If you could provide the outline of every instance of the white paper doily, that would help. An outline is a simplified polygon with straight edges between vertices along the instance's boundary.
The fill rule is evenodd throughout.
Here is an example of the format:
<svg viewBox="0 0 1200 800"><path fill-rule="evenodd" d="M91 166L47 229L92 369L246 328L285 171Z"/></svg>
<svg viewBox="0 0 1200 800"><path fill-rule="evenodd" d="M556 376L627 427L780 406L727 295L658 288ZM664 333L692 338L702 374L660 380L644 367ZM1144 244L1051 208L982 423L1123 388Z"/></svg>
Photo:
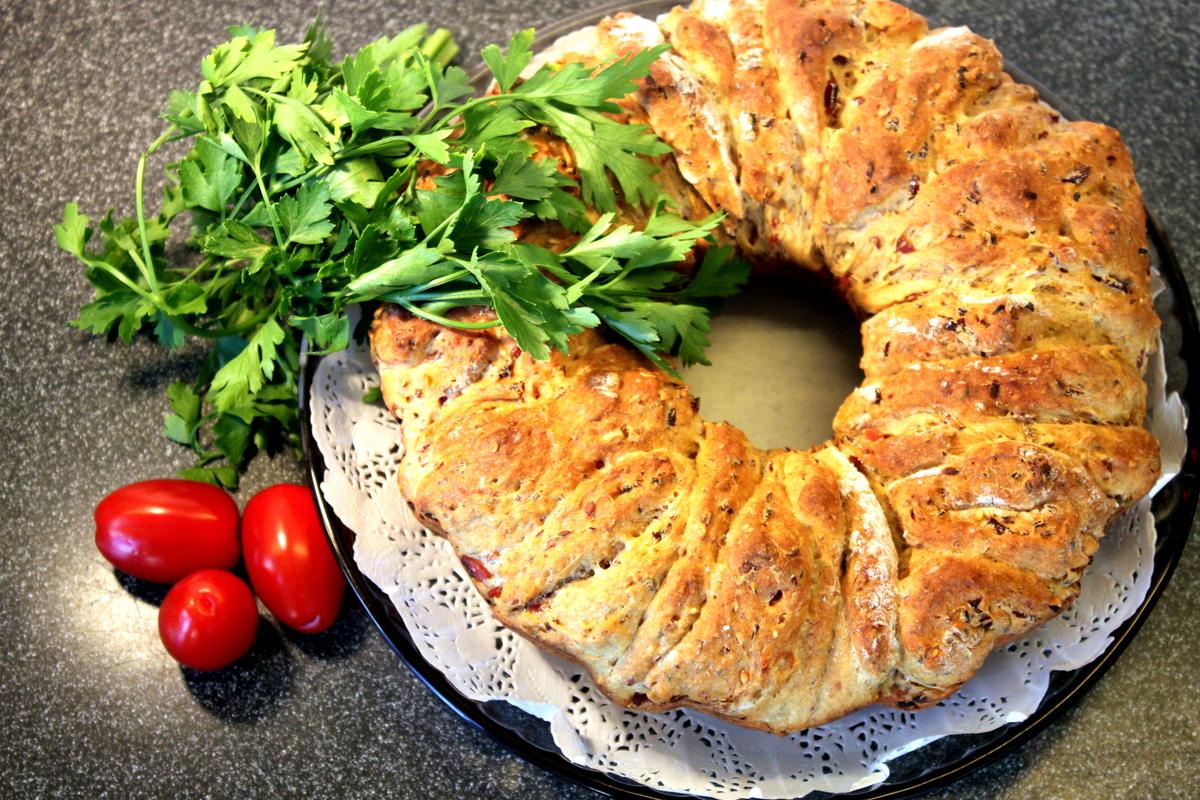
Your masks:
<svg viewBox="0 0 1200 800"><path fill-rule="evenodd" d="M993 654L962 690L936 707L915 712L873 707L821 727L785 737L747 730L687 709L654 715L621 708L600 695L583 669L545 653L496 622L447 542L419 527L400 493L394 476L402 454L398 423L382 405L363 403L363 394L379 382L365 346L324 357L317 369L310 395L312 428L327 468L321 491L340 519L356 533L354 554L357 565L392 600L421 655L467 697L477 700L504 700L550 723L554 743L571 762L662 790L722 798L797 798L813 791L846 792L872 785L889 776L886 762L946 735L983 732L1029 717L1044 696L1051 670L1076 670L1104 653L1114 630L1136 610L1147 593L1153 569L1155 531L1147 500L1111 525L1072 607L1025 640ZM1147 371L1150 410L1147 424L1161 440L1163 473L1155 492L1178 471L1185 445L1184 411L1177 395L1165 396L1165 366L1157 354Z"/></svg>

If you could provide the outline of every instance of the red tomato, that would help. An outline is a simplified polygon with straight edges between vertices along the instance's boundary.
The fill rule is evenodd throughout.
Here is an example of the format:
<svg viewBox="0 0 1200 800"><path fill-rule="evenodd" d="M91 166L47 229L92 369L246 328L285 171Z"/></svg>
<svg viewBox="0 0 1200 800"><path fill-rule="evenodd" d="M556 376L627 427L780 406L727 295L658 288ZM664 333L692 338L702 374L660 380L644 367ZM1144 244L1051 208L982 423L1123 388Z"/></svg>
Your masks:
<svg viewBox="0 0 1200 800"><path fill-rule="evenodd" d="M202 671L216 670L231 664L247 652L255 639L258 623L258 611L253 595L244 582L230 572L214 569L205 569L191 574L171 588L160 607L158 623L160 637L171 656L185 666Z"/></svg>
<svg viewBox="0 0 1200 800"><path fill-rule="evenodd" d="M237 535L238 509L230 495L218 487L195 481L176 479L160 479L134 483L115 490L101 501L95 510L96 545L107 560L119 569L137 578L157 582L174 582L200 569L209 568L229 569L236 565L239 553Z"/></svg>
<svg viewBox="0 0 1200 800"><path fill-rule="evenodd" d="M247 504L242 515L242 546L247 571L255 592L275 617L288 626L304 633L315 633L327 629L337 616L344 593L344 580L332 553L320 522L315 504L308 489L299 485L279 484L258 492Z"/></svg>

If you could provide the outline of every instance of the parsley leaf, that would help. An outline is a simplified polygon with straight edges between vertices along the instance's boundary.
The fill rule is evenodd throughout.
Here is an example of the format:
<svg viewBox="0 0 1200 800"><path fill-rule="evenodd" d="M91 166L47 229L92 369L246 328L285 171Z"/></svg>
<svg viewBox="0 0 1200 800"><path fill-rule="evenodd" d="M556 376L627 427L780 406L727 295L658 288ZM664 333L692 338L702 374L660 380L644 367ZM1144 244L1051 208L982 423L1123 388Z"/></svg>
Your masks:
<svg viewBox="0 0 1200 800"><path fill-rule="evenodd" d="M194 150L195 157L182 161L179 166L179 181L184 201L187 205L221 213L241 182L241 167L232 157L209 141L201 139Z"/></svg>
<svg viewBox="0 0 1200 800"><path fill-rule="evenodd" d="M505 195L529 201L539 201L548 197L551 190L558 186L558 162L552 158L532 160L515 151L508 151L498 162L493 183L489 193L495 195Z"/></svg>
<svg viewBox="0 0 1200 800"><path fill-rule="evenodd" d="M245 410L250 407L252 397L274 373L276 348L285 339L285 334L277 319L271 318L259 328L238 354L228 361L214 376L209 391L212 396L212 401L217 410L224 412Z"/></svg>
<svg viewBox="0 0 1200 800"><path fill-rule="evenodd" d="M301 186L294 196L284 196L277 203L277 215L287 236L285 243L318 244L333 232L333 224L329 219L332 209L329 203L331 189L324 182L308 186Z"/></svg>
<svg viewBox="0 0 1200 800"><path fill-rule="evenodd" d="M514 34L506 51L503 55L497 45L491 44L483 48L481 55L495 79L501 92L507 92L512 88L520 74L528 64L533 56L530 47L535 37L534 29L527 29Z"/></svg>

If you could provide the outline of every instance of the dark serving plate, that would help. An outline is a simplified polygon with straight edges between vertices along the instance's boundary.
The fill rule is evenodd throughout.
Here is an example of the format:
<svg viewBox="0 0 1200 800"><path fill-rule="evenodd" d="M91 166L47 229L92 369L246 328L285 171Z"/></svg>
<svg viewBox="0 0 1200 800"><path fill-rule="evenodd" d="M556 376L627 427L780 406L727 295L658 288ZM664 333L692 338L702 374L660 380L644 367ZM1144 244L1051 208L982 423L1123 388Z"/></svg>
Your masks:
<svg viewBox="0 0 1200 800"><path fill-rule="evenodd" d="M1182 554L1196 510L1200 477L1200 426L1195 417L1200 411L1200 335L1195 310L1176 256L1157 218L1148 212L1148 232L1154 260L1167 286L1155 301L1161 319L1168 392L1178 391L1191 418L1187 427L1187 448L1180 473L1157 494L1151 503L1157 531L1153 574L1147 595L1133 615L1117 628L1107 649L1094 661L1076 670L1052 672L1046 694L1036 710L1025 721L1009 723L989 732L948 736L888 763L890 775L880 784L840 796L817 791L806 796L815 800L834 797L873 798L911 797L951 783L1028 741L1080 699L1118 659L1145 621L1166 586ZM421 655L391 600L359 571L353 557L354 533L338 518L319 490L327 468L313 437L308 399L319 358L303 355L300 376L300 399L303 443L311 485L331 545L350 586L385 639L419 679L451 709L529 762L614 798L671 798L680 797L571 763L556 749L546 723L500 701L479 702L463 695ZM543 30L537 44L543 47L566 32L591 24L615 10L626 9L652 16L674 4L653 0L591 11ZM1079 117L1020 69L1008 68L1016 78L1037 88L1048 102L1070 119Z"/></svg>

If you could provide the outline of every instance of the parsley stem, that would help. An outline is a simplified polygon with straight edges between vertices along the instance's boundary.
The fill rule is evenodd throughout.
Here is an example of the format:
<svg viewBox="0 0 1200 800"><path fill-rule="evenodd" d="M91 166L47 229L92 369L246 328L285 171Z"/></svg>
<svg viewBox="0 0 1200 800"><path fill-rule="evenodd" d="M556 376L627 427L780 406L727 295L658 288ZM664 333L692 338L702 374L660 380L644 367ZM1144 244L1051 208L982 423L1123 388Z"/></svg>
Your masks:
<svg viewBox="0 0 1200 800"><path fill-rule="evenodd" d="M264 182L258 157L251 166L251 167L263 199L264 206L267 212L269 218L276 242L281 250L287 245L281 234L274 206L271 201L270 195Z"/></svg>
<svg viewBox="0 0 1200 800"><path fill-rule="evenodd" d="M87 263L89 267L102 270L116 279L121 283L141 297L158 307L158 300L143 288L119 270L105 262L98 259L89 259Z"/></svg>
<svg viewBox="0 0 1200 800"><path fill-rule="evenodd" d="M391 302L415 302L429 300L446 301L464 305L488 303L488 295L477 289L470 289L456 292L435 292L431 291L419 292L408 291L400 292L394 292L380 295L378 299Z"/></svg>
<svg viewBox="0 0 1200 800"><path fill-rule="evenodd" d="M503 101L528 100L524 96L518 93L502 93L474 98L466 102L450 108L443 114L433 126L430 132L434 132L452 124L459 125L459 119L465 112L481 105Z"/></svg>
<svg viewBox="0 0 1200 800"><path fill-rule="evenodd" d="M336 160L349 159L367 155L387 155L389 150L396 145L406 145L411 148L412 144L407 136L394 135L377 139L368 143L352 147L347 147L334 156Z"/></svg>
<svg viewBox="0 0 1200 800"><path fill-rule="evenodd" d="M190 281L201 272L214 264L213 256L209 255L204 257L197 266L179 280L180 283Z"/></svg>
<svg viewBox="0 0 1200 800"><path fill-rule="evenodd" d="M412 288L408 291L414 293L421 293L437 287L460 279L469 275L469 270L463 269L455 270L442 276L438 277Z"/></svg>
<svg viewBox="0 0 1200 800"><path fill-rule="evenodd" d="M275 186L275 193L281 194L306 182L313 178L322 177L332 170L332 166L323 164L318 164L302 174ZM336 162L350 157L349 151L344 151L334 156Z"/></svg>
<svg viewBox="0 0 1200 800"><path fill-rule="evenodd" d="M165 142L171 137L176 130L176 126L170 125L141 155L138 161L135 178L135 196L136 218L144 260L144 264L139 264L147 280L151 295L157 300L161 298L154 269L151 251L146 229L144 205L144 178L147 159Z"/></svg>
<svg viewBox="0 0 1200 800"><path fill-rule="evenodd" d="M254 191L257 188L255 184L250 184L244 188L238 200L235 204L230 212L226 216L226 218L232 218L236 220L245 202Z"/></svg>
<svg viewBox="0 0 1200 800"><path fill-rule="evenodd" d="M600 293L604 293L611 290L615 286L619 285L629 274L632 271L627 263L612 279L596 286L596 292ZM581 282L585 283L591 283L592 275L590 275ZM633 292L623 292L627 294Z"/></svg>
<svg viewBox="0 0 1200 800"><path fill-rule="evenodd" d="M438 28L431 34L421 46L421 52L432 62L440 68L444 69L459 51L459 47L453 39L449 30L445 28Z"/></svg>
<svg viewBox="0 0 1200 800"><path fill-rule="evenodd" d="M401 301L400 304L415 315L436 323L452 327L469 330L482 330L498 327L502 324L499 319L476 322L468 322L449 318L422 310L418 305Z"/></svg>

